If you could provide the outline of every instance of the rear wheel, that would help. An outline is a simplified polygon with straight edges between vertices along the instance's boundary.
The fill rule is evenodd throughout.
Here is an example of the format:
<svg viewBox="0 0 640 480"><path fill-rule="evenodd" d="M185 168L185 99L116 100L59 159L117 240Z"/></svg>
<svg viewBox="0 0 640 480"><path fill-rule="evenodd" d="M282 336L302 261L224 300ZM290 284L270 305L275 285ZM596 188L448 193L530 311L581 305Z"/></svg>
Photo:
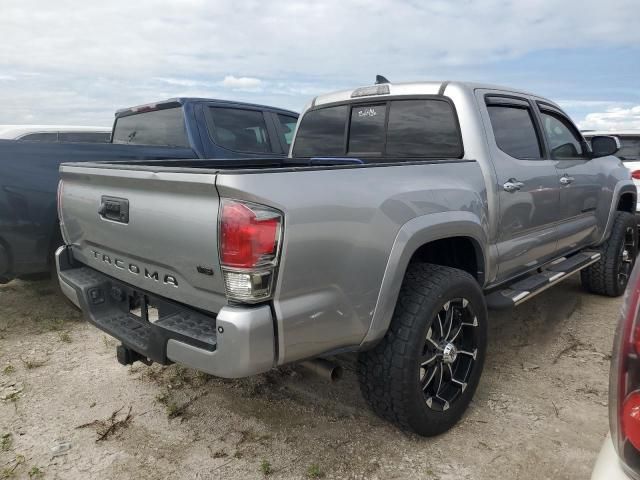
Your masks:
<svg viewBox="0 0 640 480"><path fill-rule="evenodd" d="M599 261L581 271L581 279L583 287L590 292L613 297L623 295L636 259L638 247L638 233L637 222L633 214L626 212L616 212L610 237L601 247L601 257Z"/></svg>
<svg viewBox="0 0 640 480"><path fill-rule="evenodd" d="M451 428L460 418L468 406L478 385L486 354L487 314L483 294L476 280L467 273L457 269L429 264L411 264L407 272L389 330L381 342L373 349L359 355L358 373L362 394L376 413L406 429L425 436L437 435Z"/></svg>

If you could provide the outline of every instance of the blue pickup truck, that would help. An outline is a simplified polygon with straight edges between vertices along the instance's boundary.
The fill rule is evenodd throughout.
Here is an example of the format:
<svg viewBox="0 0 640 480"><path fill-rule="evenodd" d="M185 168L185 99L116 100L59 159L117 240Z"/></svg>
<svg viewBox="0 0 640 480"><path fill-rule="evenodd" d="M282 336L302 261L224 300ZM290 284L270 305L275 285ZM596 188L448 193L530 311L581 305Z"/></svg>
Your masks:
<svg viewBox="0 0 640 480"><path fill-rule="evenodd" d="M53 267L53 252L62 242L59 230L56 202L59 164L63 162L160 160L173 158L177 163L182 159L234 159L271 156L278 158L286 156L295 130L298 114L291 111L259 105L199 98L177 98L117 111L110 143L48 143L6 140L0 140L0 283L5 283L16 277L26 277L47 272Z"/></svg>

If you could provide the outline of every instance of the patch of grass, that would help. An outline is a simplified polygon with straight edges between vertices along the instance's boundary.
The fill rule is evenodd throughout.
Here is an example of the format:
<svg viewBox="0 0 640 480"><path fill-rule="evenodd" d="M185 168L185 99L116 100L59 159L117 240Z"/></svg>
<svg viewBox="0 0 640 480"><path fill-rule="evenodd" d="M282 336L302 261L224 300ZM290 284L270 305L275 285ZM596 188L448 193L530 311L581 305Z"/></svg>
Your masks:
<svg viewBox="0 0 640 480"><path fill-rule="evenodd" d="M98 435L96 442L104 440L115 434L120 430L127 428L130 424L133 418L132 411L132 407L129 407L128 411L124 418L118 419L118 415L122 411L124 407L121 408L113 412L111 416L105 420L98 420L77 426L76 429L91 427L95 428Z"/></svg>
<svg viewBox="0 0 640 480"><path fill-rule="evenodd" d="M15 372L15 368L13 365L9 364L8 364L4 367L3 372L5 375L9 375Z"/></svg>
<svg viewBox="0 0 640 480"><path fill-rule="evenodd" d="M162 393L160 393L156 395L155 400L159 403L163 405L167 405L169 401L169 394L166 392Z"/></svg>
<svg viewBox="0 0 640 480"><path fill-rule="evenodd" d="M46 363L48 359L32 359L34 358L29 359L25 359L21 358L21 360L27 369L35 369L41 367L46 364Z"/></svg>
<svg viewBox="0 0 640 480"><path fill-rule="evenodd" d="M215 451L212 455L213 458L224 458L228 456L228 454L222 450Z"/></svg>
<svg viewBox="0 0 640 480"><path fill-rule="evenodd" d="M64 326L64 320L60 318L55 318L53 319L49 319L44 322L44 327L49 331L53 331L57 332L62 330Z"/></svg>
<svg viewBox="0 0 640 480"><path fill-rule="evenodd" d="M62 332L59 334L59 338L61 342L66 343L72 343L72 340L71 335L67 332Z"/></svg>
<svg viewBox="0 0 640 480"><path fill-rule="evenodd" d="M103 334L102 338L104 346L109 349L115 348L117 343L116 340L111 337L104 335Z"/></svg>
<svg viewBox="0 0 640 480"><path fill-rule="evenodd" d="M39 479L44 477L44 471L40 468L36 466L33 466L28 472L29 478L35 479Z"/></svg>
<svg viewBox="0 0 640 480"><path fill-rule="evenodd" d="M22 455L17 455L13 461L14 462L13 466L4 468L0 473L0 479L5 479L14 478L16 474L16 469L25 463L25 457Z"/></svg>
<svg viewBox="0 0 640 480"><path fill-rule="evenodd" d="M241 451L237 450L233 455L234 458L239 459L243 457L243 453Z"/></svg>
<svg viewBox="0 0 640 480"><path fill-rule="evenodd" d="M5 396L5 400L12 401L10 402L15 403L18 401L20 393L19 391L14 391Z"/></svg>
<svg viewBox="0 0 640 480"><path fill-rule="evenodd" d="M5 451L9 451L13 445L13 437L12 433L4 433L0 438L0 450Z"/></svg>
<svg viewBox="0 0 640 480"><path fill-rule="evenodd" d="M260 465L260 470L264 476L267 476L272 474L273 473L273 469L270 463L270 462L265 459L263 459Z"/></svg>
<svg viewBox="0 0 640 480"><path fill-rule="evenodd" d="M167 415L170 419L173 418L180 416L183 410L182 409L178 404L172 401L171 401L166 404L166 411Z"/></svg>
<svg viewBox="0 0 640 480"><path fill-rule="evenodd" d="M310 478L315 479L324 477L324 473L321 470L319 465L317 464L312 464L308 467L307 472L307 477Z"/></svg>

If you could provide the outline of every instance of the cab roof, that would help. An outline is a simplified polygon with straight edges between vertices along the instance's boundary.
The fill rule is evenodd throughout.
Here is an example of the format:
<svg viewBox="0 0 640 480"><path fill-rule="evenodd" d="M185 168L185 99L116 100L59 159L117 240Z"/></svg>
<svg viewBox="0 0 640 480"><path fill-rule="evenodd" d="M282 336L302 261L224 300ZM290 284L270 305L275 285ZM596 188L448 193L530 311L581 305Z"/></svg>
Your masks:
<svg viewBox="0 0 640 480"><path fill-rule="evenodd" d="M298 116L297 112L281 108L251 103L236 101L196 97L176 97L168 99L141 105L120 109L116 111L115 116L117 117L129 115L146 111L151 111L183 106L189 103L207 103L224 106L239 107L249 107L262 109L285 114Z"/></svg>

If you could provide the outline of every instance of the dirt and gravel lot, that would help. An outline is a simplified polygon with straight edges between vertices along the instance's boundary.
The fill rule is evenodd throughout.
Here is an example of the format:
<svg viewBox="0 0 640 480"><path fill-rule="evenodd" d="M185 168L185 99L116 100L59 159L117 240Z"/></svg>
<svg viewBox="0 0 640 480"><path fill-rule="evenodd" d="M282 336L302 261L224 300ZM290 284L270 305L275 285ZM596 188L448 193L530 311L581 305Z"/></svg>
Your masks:
<svg viewBox="0 0 640 480"><path fill-rule="evenodd" d="M115 341L82 321L78 312L58 296L50 283L14 281L0 289L0 478L112 479L116 478L241 479L263 478L446 479L587 479L608 426L606 405L609 357L620 301L581 293L578 280L570 280L513 311L491 312L489 353L486 369L473 402L462 422L449 433L430 440L406 434L371 414L359 394L351 356L338 358L346 371L343 381L330 385L299 367L286 367L254 378L238 380L217 379L174 365L121 367L115 360Z"/></svg>

